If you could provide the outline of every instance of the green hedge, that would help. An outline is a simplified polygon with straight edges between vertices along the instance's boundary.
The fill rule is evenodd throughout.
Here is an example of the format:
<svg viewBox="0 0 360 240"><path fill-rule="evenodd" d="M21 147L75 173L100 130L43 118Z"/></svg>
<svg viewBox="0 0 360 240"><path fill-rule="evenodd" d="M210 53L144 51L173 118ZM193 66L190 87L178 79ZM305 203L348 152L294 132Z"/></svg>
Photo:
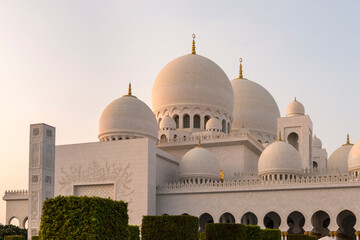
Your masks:
<svg viewBox="0 0 360 240"><path fill-rule="evenodd" d="M39 240L39 236L32 236L32 240Z"/></svg>
<svg viewBox="0 0 360 240"><path fill-rule="evenodd" d="M5 236L4 240L25 240L25 237L20 235L7 235L9 236Z"/></svg>
<svg viewBox="0 0 360 240"><path fill-rule="evenodd" d="M44 202L42 213L39 235L41 240L58 239L71 239L75 240L80 239L129 240L127 203L120 201L114 201L109 199L94 197L59 196L53 199L49 199Z"/></svg>
<svg viewBox="0 0 360 240"><path fill-rule="evenodd" d="M139 226L131 225L128 226L129 232L129 240L140 240L140 231Z"/></svg>
<svg viewBox="0 0 360 240"><path fill-rule="evenodd" d="M0 225L0 238L1 240L5 238L5 236L14 235L20 235L25 237L26 240L27 238L27 231L26 229L22 229L16 226L12 225Z"/></svg>
<svg viewBox="0 0 360 240"><path fill-rule="evenodd" d="M206 240L206 237L205 232L202 232L199 237L199 240Z"/></svg>
<svg viewBox="0 0 360 240"><path fill-rule="evenodd" d="M257 240L261 239L261 230L259 226L255 225L248 225L244 226L246 227L246 240Z"/></svg>
<svg viewBox="0 0 360 240"><path fill-rule="evenodd" d="M176 240L199 240L198 227L198 218L196 217L187 215L173 216L163 215L165 216L144 216L142 221L141 232L142 240L153 240L157 239Z"/></svg>
<svg viewBox="0 0 360 240"><path fill-rule="evenodd" d="M245 240L246 238L246 229L245 225L241 224L225 223L208 223L205 228L206 240Z"/></svg>
<svg viewBox="0 0 360 240"><path fill-rule="evenodd" d="M265 229L261 230L261 240L281 240L281 231L278 229Z"/></svg>

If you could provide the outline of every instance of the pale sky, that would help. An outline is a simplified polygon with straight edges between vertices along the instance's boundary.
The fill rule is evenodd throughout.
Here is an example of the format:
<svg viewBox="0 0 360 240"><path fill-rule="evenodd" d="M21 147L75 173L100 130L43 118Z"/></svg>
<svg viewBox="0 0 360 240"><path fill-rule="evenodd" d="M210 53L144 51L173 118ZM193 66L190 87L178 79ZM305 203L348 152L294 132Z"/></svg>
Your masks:
<svg viewBox="0 0 360 240"><path fill-rule="evenodd" d="M314 132L322 141L329 155L346 141L346 133L350 133L351 142L355 142L360 139L359 83L360 79L360 0L333 1L328 0L228 1L148 1L32 0L0 0L0 134L0 192L1 198L7 189L28 189L29 125L33 123L45 123L56 127L56 141L57 145L98 141L98 123L102 110L113 100L127 93L128 81L133 83L133 93L151 107L151 91L154 80L163 66L176 57L190 53L191 49L192 33L196 34L197 53L213 60L225 71L230 80L237 77L239 56L243 58L244 77L261 84L274 96L283 117L287 105L296 97L304 105L314 124ZM0 199L0 222L5 224L5 202Z"/></svg>

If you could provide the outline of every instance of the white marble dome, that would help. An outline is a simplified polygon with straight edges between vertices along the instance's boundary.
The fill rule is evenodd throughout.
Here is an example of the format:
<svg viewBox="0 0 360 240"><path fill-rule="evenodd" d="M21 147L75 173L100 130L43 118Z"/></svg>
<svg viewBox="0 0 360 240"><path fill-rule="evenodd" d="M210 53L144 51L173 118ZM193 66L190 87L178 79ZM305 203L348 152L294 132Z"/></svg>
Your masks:
<svg viewBox="0 0 360 240"><path fill-rule="evenodd" d="M334 151L330 156L327 162L327 166L328 168L339 169L340 172L343 173L348 173L348 158L351 148L352 150L353 144L348 143L343 145Z"/></svg>
<svg viewBox="0 0 360 240"><path fill-rule="evenodd" d="M358 176L360 173L360 141L359 139L353 146L349 153L348 158L348 170L350 174L352 174L356 172Z"/></svg>
<svg viewBox="0 0 360 240"><path fill-rule="evenodd" d="M113 101L105 108L101 115L99 125L99 137L100 141L111 141L131 138L148 137L158 140L158 128L156 119L152 111L145 103L133 96L129 95L126 95Z"/></svg>
<svg viewBox="0 0 360 240"><path fill-rule="evenodd" d="M204 148L200 147L196 147L185 154L182 158L180 162L180 170L179 174L180 180L191 179L198 179L219 180L220 178L220 168L219 163L217 159L214 154L213 154L208 150Z"/></svg>
<svg viewBox="0 0 360 240"><path fill-rule="evenodd" d="M258 164L258 174L261 178L261 176L281 174L286 174L291 175L298 176L302 174L302 162L299 154L297 150L293 146L288 143L284 141L277 141L267 146L260 156Z"/></svg>
<svg viewBox="0 0 360 240"><path fill-rule="evenodd" d="M293 102L292 102L287 106L286 113L286 117L298 116L305 115L305 109L303 105L303 104L296 100L296 97Z"/></svg>
<svg viewBox="0 0 360 240"><path fill-rule="evenodd" d="M255 131L269 133L276 137L277 127L277 120L280 116L279 109L276 102L272 96L265 88L258 84L254 82L244 78L236 78L231 81L234 93L234 104L233 119L232 130L240 130L243 124L251 131Z"/></svg>
<svg viewBox="0 0 360 240"><path fill-rule="evenodd" d="M220 120L217 118L213 116L213 117L208 120L206 124L206 129L207 131L211 131L220 132L222 127L221 124Z"/></svg>
<svg viewBox="0 0 360 240"><path fill-rule="evenodd" d="M201 112L210 109L214 114L217 110L221 114L225 114L232 119L232 115L234 103L234 94L229 79L222 69L215 63L208 58L195 54L189 54L177 58L168 63L160 72L157 77L153 86L152 93L152 105L154 113L156 114L166 109L170 111L174 109L184 108L193 109L198 108Z"/></svg>
<svg viewBox="0 0 360 240"><path fill-rule="evenodd" d="M160 129L163 130L176 130L176 124L175 120L168 115L166 116L161 120L160 125Z"/></svg>
<svg viewBox="0 0 360 240"><path fill-rule="evenodd" d="M312 147L315 148L321 149L322 147L322 143L320 139L315 135L314 136L312 139Z"/></svg>

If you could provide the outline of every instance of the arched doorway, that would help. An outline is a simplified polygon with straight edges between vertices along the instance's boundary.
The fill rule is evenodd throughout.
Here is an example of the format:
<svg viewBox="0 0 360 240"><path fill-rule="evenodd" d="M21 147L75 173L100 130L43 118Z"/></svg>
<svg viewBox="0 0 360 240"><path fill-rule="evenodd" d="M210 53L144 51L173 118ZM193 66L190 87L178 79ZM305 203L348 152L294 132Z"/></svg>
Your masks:
<svg viewBox="0 0 360 240"><path fill-rule="evenodd" d="M267 213L264 218L264 226L267 228L274 229L278 229L281 223L281 219L279 215L275 212L272 211L272 212Z"/></svg>
<svg viewBox="0 0 360 240"><path fill-rule="evenodd" d="M241 218L241 223L245 225L257 225L258 221L258 220L255 214L251 212L248 212L244 214Z"/></svg>
<svg viewBox="0 0 360 240"><path fill-rule="evenodd" d="M339 227L339 228L337 231L337 232L342 234L353 239L356 239L354 225L355 227L356 222L356 218L354 213L348 210L343 210L343 211L339 213L336 220Z"/></svg>
<svg viewBox="0 0 360 240"><path fill-rule="evenodd" d="M297 211L292 211L294 212L290 213L287 219L287 223L289 227L288 232L290 234L303 234L304 232L303 225L304 227L305 222L305 218L303 214Z"/></svg>
<svg viewBox="0 0 360 240"><path fill-rule="evenodd" d="M314 228L313 228L312 232L313 232L322 236L320 237L327 236L329 233L329 231L328 227L330 223L330 218L328 214L324 211L320 210L316 212L312 215L311 222Z"/></svg>
<svg viewBox="0 0 360 240"><path fill-rule="evenodd" d="M233 215L231 213L225 212L227 213L222 214L219 220L220 223L235 223L235 219Z"/></svg>
<svg viewBox="0 0 360 240"><path fill-rule="evenodd" d="M289 134L287 138L289 144L291 144L296 150L300 150L298 148L299 143L298 142L298 138L299 140L298 134L297 134L294 132L293 132Z"/></svg>
<svg viewBox="0 0 360 240"><path fill-rule="evenodd" d="M205 229L206 224L209 223L214 223L213 217L209 214L207 213L203 213L199 218L199 232L203 232Z"/></svg>

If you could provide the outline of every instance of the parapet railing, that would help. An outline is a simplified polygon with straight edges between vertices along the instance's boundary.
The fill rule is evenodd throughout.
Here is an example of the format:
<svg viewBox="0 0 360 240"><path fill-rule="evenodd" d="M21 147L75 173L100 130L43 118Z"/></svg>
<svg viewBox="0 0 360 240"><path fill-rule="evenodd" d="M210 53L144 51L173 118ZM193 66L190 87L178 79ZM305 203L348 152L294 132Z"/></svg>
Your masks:
<svg viewBox="0 0 360 240"><path fill-rule="evenodd" d="M209 132L209 134L198 135L194 136L184 137L170 138L164 139L160 139L159 144L164 143L170 143L189 142L194 142L199 140L207 140L226 139L235 138L249 136L254 137L250 134L245 132L236 132L228 134L222 133L217 133Z"/></svg>
<svg viewBox="0 0 360 240"><path fill-rule="evenodd" d="M5 190L5 195L3 197L4 200L21 199L27 199L29 195L29 191L27 190L7 190L6 192Z"/></svg>
<svg viewBox="0 0 360 240"><path fill-rule="evenodd" d="M252 179L248 180L236 180L228 181L220 182L222 181L217 181L202 183L198 183L195 178L193 182L185 183L180 182L174 183L168 183L157 186L157 192L167 192L187 190L227 190L225 189L234 190L240 190L243 188L259 188L287 186L300 187L303 185L308 185L327 184L331 185L336 184L349 184L356 183L360 186L360 179L353 176L316 176L314 177L299 177L295 179L279 180L262 180L258 179L256 180Z"/></svg>

